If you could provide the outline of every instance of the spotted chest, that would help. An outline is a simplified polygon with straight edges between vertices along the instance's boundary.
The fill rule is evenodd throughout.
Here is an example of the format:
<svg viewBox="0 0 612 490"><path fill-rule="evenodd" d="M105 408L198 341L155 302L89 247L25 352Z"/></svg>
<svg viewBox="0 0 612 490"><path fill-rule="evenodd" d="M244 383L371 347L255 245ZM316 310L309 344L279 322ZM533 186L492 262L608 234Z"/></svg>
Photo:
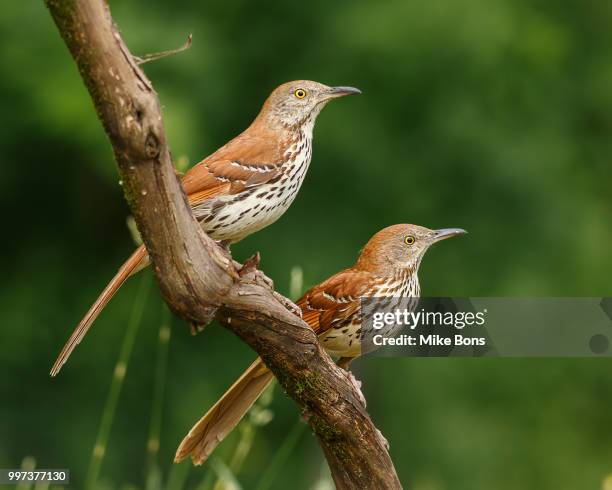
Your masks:
<svg viewBox="0 0 612 490"><path fill-rule="evenodd" d="M397 306L406 307L410 310L414 310L417 306L420 293L420 287L417 275L404 271L398 270L392 277L382 278L376 282L365 297L370 298L375 302L371 307L377 310L383 308L387 311L391 311ZM363 319L361 308L359 308L351 317L340 323L340 321L331 328L318 337L330 355L348 357L359 357L362 353L361 339L369 335L373 332L363 330L362 318ZM384 328L376 332L385 336L393 336L398 328ZM407 304L405 298L411 298Z"/></svg>
<svg viewBox="0 0 612 490"><path fill-rule="evenodd" d="M253 233L258 231L274 222L284 214L295 198L302 184L310 163L312 155L312 128L306 128L289 144L283 156L284 162L281 173L275 178L263 184L259 184L234 195L221 196L211 200L207 204L207 209L202 213L206 216L200 222L203 229L214 239L234 243Z"/></svg>

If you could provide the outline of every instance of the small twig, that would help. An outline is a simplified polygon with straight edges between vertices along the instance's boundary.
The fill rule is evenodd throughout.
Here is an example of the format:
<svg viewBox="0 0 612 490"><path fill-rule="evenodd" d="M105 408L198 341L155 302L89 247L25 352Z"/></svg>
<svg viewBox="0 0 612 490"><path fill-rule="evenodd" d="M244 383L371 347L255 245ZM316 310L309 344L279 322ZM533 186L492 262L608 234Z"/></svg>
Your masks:
<svg viewBox="0 0 612 490"><path fill-rule="evenodd" d="M139 65L152 61L160 59L177 54L186 50L190 48L192 43L193 34L189 34L189 35L185 43L180 47L176 49L168 50L160 52L147 54L142 56L143 57L134 56L135 61Z"/></svg>

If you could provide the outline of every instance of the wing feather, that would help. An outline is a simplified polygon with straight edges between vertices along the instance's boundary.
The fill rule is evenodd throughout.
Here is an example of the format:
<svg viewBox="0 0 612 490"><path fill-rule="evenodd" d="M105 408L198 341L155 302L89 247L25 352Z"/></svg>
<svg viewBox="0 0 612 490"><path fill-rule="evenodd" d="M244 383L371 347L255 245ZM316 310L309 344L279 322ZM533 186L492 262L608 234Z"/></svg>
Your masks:
<svg viewBox="0 0 612 490"><path fill-rule="evenodd" d="M198 205L205 201L221 196L238 194L254 186L269 182L280 176L284 170L283 165L283 155L287 144L279 141L279 136L249 129L242 134L190 169L183 177L182 183L192 205Z"/></svg>
<svg viewBox="0 0 612 490"><path fill-rule="evenodd" d="M360 307L360 299L367 291L374 280L370 273L353 269L346 269L308 291L297 303L302 310L304 320L319 335L333 328L337 328L350 320Z"/></svg>

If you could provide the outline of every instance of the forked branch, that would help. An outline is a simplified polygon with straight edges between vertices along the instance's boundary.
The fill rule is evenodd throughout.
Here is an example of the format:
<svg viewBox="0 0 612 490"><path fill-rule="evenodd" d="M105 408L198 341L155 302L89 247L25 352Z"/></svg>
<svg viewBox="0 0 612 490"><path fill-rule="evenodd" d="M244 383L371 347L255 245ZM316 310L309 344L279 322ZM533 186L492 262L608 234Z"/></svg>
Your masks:
<svg viewBox="0 0 612 490"><path fill-rule="evenodd" d="M153 268L164 298L174 312L188 322L203 325L215 318L243 339L259 354L274 373L289 396L310 413L309 423L326 455L336 486L342 489L396 489L401 487L387 450L344 372L336 366L321 348L314 333L303 321L291 313L276 299L268 285L254 273L238 276L233 263L201 229L192 214L172 163L164 129L159 102L152 85L123 41L113 22L105 0L46 0L47 5L91 95L99 118L111 142L120 171L127 199L153 263Z"/></svg>

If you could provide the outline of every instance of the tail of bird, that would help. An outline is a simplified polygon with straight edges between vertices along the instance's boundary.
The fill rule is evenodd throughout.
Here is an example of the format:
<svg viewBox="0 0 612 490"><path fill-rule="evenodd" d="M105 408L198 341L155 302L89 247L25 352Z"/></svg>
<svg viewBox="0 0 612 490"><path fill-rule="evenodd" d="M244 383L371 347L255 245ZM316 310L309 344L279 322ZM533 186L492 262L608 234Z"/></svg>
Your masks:
<svg viewBox="0 0 612 490"><path fill-rule="evenodd" d="M177 450L174 461L179 462L190 455L194 464L198 465L203 463L217 446L236 426L274 378L273 374L267 368L259 357L229 389L215 405L196 423L185 437Z"/></svg>
<svg viewBox="0 0 612 490"><path fill-rule="evenodd" d="M95 320L114 295L122 285L131 275L140 270L148 264L148 256L144 245L141 245L120 268L119 270L100 295L76 328L64 346L53 366L50 372L51 376L56 376L75 348L86 334Z"/></svg>

